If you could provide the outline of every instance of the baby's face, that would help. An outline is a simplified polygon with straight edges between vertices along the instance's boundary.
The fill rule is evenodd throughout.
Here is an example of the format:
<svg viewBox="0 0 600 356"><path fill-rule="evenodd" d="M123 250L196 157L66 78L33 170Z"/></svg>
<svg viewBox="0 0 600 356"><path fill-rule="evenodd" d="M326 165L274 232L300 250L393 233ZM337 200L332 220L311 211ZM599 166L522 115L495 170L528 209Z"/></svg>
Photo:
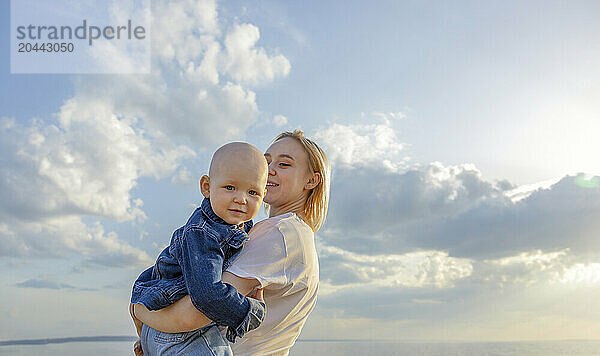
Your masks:
<svg viewBox="0 0 600 356"><path fill-rule="evenodd" d="M257 214L266 191L267 172L264 168L266 163L255 164L258 162L238 162L240 161L229 164L225 164L214 174L210 178L210 200L211 206L216 215L220 217L229 224L236 225L253 219Z"/></svg>

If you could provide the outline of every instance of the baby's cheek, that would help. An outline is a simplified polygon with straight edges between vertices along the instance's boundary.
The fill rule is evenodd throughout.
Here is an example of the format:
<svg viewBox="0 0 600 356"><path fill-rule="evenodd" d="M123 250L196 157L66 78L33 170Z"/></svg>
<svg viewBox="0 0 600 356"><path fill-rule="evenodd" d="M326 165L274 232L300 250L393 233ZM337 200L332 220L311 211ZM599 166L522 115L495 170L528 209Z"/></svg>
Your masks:
<svg viewBox="0 0 600 356"><path fill-rule="evenodd" d="M253 210L254 212L258 212L258 210L259 210L262 203L262 198L260 198L256 200L253 205Z"/></svg>

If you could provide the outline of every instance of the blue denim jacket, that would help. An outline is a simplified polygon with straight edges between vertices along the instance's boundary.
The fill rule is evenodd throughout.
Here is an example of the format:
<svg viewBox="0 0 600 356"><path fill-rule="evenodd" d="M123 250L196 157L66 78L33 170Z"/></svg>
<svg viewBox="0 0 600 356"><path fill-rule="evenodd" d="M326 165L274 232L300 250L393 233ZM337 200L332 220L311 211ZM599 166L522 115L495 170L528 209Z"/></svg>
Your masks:
<svg viewBox="0 0 600 356"><path fill-rule="evenodd" d="M218 324L228 326L227 339L234 343L236 337L242 337L245 333L258 327L264 318L265 305L257 300L240 295L235 288L221 281L222 273L240 251L243 244L252 225L252 221L246 222L243 229L228 224L215 214L211 208L209 199L204 199L200 207L196 209L187 222L173 233L170 245L161 252L155 265L142 272L134 284L132 294L131 303L141 303L151 310L157 310L169 306L189 293L193 305L206 316Z"/></svg>

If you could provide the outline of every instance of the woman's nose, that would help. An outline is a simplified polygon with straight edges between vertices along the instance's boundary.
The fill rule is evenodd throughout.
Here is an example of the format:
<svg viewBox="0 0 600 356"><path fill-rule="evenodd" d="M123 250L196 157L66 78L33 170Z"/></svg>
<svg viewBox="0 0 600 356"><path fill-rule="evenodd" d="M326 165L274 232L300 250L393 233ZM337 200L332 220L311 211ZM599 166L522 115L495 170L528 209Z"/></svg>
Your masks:
<svg viewBox="0 0 600 356"><path fill-rule="evenodd" d="M274 166L275 165L270 164L268 167L268 174L273 176L274 174L275 176L276 172Z"/></svg>

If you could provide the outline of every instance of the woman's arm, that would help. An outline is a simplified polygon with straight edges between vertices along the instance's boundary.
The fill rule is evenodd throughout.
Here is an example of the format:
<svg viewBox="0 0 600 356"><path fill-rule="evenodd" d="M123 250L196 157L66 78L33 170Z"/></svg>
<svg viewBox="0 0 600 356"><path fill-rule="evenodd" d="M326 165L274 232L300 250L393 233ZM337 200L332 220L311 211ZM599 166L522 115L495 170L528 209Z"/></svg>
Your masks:
<svg viewBox="0 0 600 356"><path fill-rule="evenodd" d="M167 307L157 311L149 311L143 304L135 304L134 309L135 317L156 330L173 333L177 332L192 331L207 325L212 321L194 307L192 303L189 294L175 303ZM255 279L242 278L228 272L224 272L222 276L222 281L231 285L237 289L240 294L247 295L259 286L259 282Z"/></svg>

